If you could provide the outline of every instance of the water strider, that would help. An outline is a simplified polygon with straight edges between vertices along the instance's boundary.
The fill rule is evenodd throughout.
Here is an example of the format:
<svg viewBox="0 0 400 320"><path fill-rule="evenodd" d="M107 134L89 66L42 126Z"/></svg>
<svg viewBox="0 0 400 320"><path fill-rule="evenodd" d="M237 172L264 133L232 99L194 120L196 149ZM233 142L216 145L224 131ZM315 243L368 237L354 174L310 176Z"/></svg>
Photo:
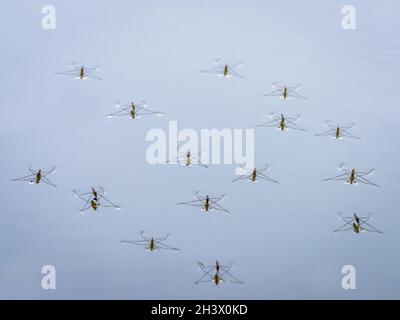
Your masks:
<svg viewBox="0 0 400 320"><path fill-rule="evenodd" d="M77 79L80 80L85 80L89 78L97 80L101 80L103 79L99 77L93 72L96 71L101 67L99 65L94 67L89 67L81 66L79 67L74 64L76 63L74 63L70 66L70 70L62 72L58 72L54 74L56 75L60 75L73 76Z"/></svg>
<svg viewBox="0 0 400 320"><path fill-rule="evenodd" d="M181 165L189 167L193 165L198 165L203 167L208 168L208 166L202 163L200 159L199 158L200 156L191 152L189 149L187 152L181 153L178 152L178 156L177 157L170 160L168 160L165 162L171 164L175 164L180 163Z"/></svg>
<svg viewBox="0 0 400 320"><path fill-rule="evenodd" d="M73 191L76 196L80 199L86 203L84 205L80 212L83 213L86 211L91 209L94 212L98 211L100 207L120 209L120 207L116 205L109 200L104 196L105 192L103 188L101 187L100 186L97 190L93 187L92 186L91 191L79 194L76 190Z"/></svg>
<svg viewBox="0 0 400 320"><path fill-rule="evenodd" d="M358 171L354 168L350 170L343 167L342 163L339 168L343 173L343 174L338 175L331 178L324 179L323 181L342 181L350 185L355 185L358 183L360 183L373 186L378 188L380 187L376 184L366 179L365 177L371 174L375 170L373 169L372 169L368 171Z"/></svg>
<svg viewBox="0 0 400 320"><path fill-rule="evenodd" d="M227 63L222 63L218 58L215 62L216 66L210 69L199 72L202 73L215 73L222 77L228 78L232 76L243 79L244 77L238 73L236 69L241 68L243 64L243 62L239 62L235 64L232 65Z"/></svg>
<svg viewBox="0 0 400 320"><path fill-rule="evenodd" d="M345 224L333 232L337 232L352 231L357 234L364 231L371 232L373 232L382 234L384 233L380 231L374 227L370 224L368 222L371 218L371 214L367 217L360 217L355 213L354 212L352 217L344 217L340 211L340 218L345 221Z"/></svg>
<svg viewBox="0 0 400 320"><path fill-rule="evenodd" d="M13 179L10 181L15 182L21 182L26 181L30 183L30 184L34 184L38 185L42 182L51 186L56 187L54 183L49 180L48 176L55 172L56 168L54 166L51 170L47 171L43 171L42 169L37 169L39 170L32 169L32 165L31 164L28 170L32 173L31 174L20 178Z"/></svg>
<svg viewBox="0 0 400 320"><path fill-rule="evenodd" d="M208 282L213 282L216 286L223 282L228 283L235 283L242 284L242 282L235 277L230 273L233 263L227 266L221 265L217 259L214 265L205 266L201 261L198 264L203 274L195 283L196 284Z"/></svg>
<svg viewBox="0 0 400 320"><path fill-rule="evenodd" d="M206 213L214 210L223 212L228 213L229 213L229 211L222 207L218 202L220 202L225 196L225 194L220 195L222 196L216 197L211 197L208 195L202 196L197 192L194 194L195 200L184 202L177 203L177 205L185 205L189 206L198 207L203 211Z"/></svg>
<svg viewBox="0 0 400 320"><path fill-rule="evenodd" d="M304 132L305 130L295 123L295 122L302 116L298 115L295 117L285 117L283 113L279 116L275 116L272 112L269 117L273 119L271 120L266 122L258 125L255 127L269 127L276 128L281 131L286 131L290 129L303 131Z"/></svg>
<svg viewBox="0 0 400 320"><path fill-rule="evenodd" d="M332 125L330 121L326 121L329 128L329 130L324 131L315 135L316 136L331 136L331 137L336 139L349 138L360 140L360 138L354 135L347 130L350 130L355 124L356 123L352 123L352 124L348 126L344 126L336 125L337 126Z"/></svg>
<svg viewBox="0 0 400 320"><path fill-rule="evenodd" d="M132 119L137 119L143 116L164 116L164 113L158 111L154 111L148 108L147 104L144 100L140 103L136 103L132 101L130 104L123 104L121 105L118 101L116 105L116 106L119 110L113 113L106 115L109 118L120 116L128 116Z"/></svg>
<svg viewBox="0 0 400 320"><path fill-rule="evenodd" d="M164 241L168 239L170 235L171 234L168 234L163 237L155 238L157 237L149 237L145 236L145 232L143 231L142 230L140 234L142 239L140 240L133 240L135 241L127 240L121 240L122 243L126 243L128 244L140 246L151 252L160 250L168 250L179 251L179 249L174 247L172 247L164 243Z"/></svg>
<svg viewBox="0 0 400 320"><path fill-rule="evenodd" d="M259 180L257 179L265 180L278 184L279 184L279 182L271 178L263 173L269 169L269 165L267 164L265 168L261 169L253 168L254 169L249 169L242 166L240 167L246 172L247 170L247 174L239 175L240 176L236 178L231 182L235 182L241 180L247 180L251 182L256 182Z"/></svg>
<svg viewBox="0 0 400 320"><path fill-rule="evenodd" d="M301 87L299 84L295 86L281 85L276 84L278 83L273 83L272 85L273 91L267 94L265 94L262 96L279 97L285 100L292 98L306 99L307 98L298 93Z"/></svg>

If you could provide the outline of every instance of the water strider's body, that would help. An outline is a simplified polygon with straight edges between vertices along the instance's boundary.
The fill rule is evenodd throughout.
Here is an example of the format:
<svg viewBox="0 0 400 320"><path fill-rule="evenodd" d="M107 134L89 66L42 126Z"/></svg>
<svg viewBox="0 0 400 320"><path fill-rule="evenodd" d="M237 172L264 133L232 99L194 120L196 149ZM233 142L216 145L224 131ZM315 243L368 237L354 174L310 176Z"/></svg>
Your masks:
<svg viewBox="0 0 400 320"><path fill-rule="evenodd" d="M279 125L279 127L282 131L286 129L285 118L283 114L281 114L281 119Z"/></svg>
<svg viewBox="0 0 400 320"><path fill-rule="evenodd" d="M233 276L230 272L232 266L232 262L229 266L224 266L220 264L218 260L217 260L214 265L206 266L200 262L198 263L201 270L204 273L202 277L194 283L197 284L207 282L213 282L216 286L223 282L237 283L241 284L242 282Z"/></svg>
<svg viewBox="0 0 400 320"><path fill-rule="evenodd" d="M339 126L337 126L335 133L336 140L337 138L338 140L341 136L341 131Z"/></svg>
<svg viewBox="0 0 400 320"><path fill-rule="evenodd" d="M79 76L80 80L86 79L86 75L84 67L82 66L80 69Z"/></svg>
<svg viewBox="0 0 400 320"><path fill-rule="evenodd" d="M345 220L345 224L338 229L332 232L335 232L352 231L356 234L359 234L364 231L371 232L373 232L382 234L384 233L380 231L368 223L368 222L371 218L371 214L367 217L361 217L359 216L355 213L353 213L353 216L347 217L343 217L341 212L340 217L344 222Z"/></svg>
<svg viewBox="0 0 400 320"><path fill-rule="evenodd" d="M354 168L351 171L351 172L347 181L350 184L354 184L356 182L356 178L355 173L356 172Z"/></svg>
<svg viewBox="0 0 400 320"><path fill-rule="evenodd" d="M129 241L131 240L122 240L121 242L139 246L143 247L149 251L151 252L160 250L161 249L168 250L179 251L179 249L174 247L172 247L164 243L164 242L170 235L171 234L167 234L166 236L158 238L152 237L147 237L144 235L144 231L142 231L141 234L141 240Z"/></svg>
<svg viewBox="0 0 400 320"><path fill-rule="evenodd" d="M130 115L132 119L134 119L138 116L137 115L136 107L133 101L131 104L131 108Z"/></svg>
<svg viewBox="0 0 400 320"><path fill-rule="evenodd" d="M155 241L153 237L152 236L149 242L148 250L151 251L157 250L156 249L156 245Z"/></svg>
<svg viewBox="0 0 400 320"><path fill-rule="evenodd" d="M283 99L287 99L288 97L289 91L288 93L288 88L285 84L282 95Z"/></svg>
<svg viewBox="0 0 400 320"><path fill-rule="evenodd" d="M359 233L360 233L361 228L360 224L360 220L358 216L357 216L355 212L354 215L354 219L355 221L353 223L353 231L358 234Z"/></svg>
<svg viewBox="0 0 400 320"><path fill-rule="evenodd" d="M189 150L186 154L186 166L191 166L192 164L192 160L191 153Z"/></svg>
<svg viewBox="0 0 400 320"><path fill-rule="evenodd" d="M215 274L213 278L213 282L217 285L222 281L222 278L220 276L220 268L221 268L219 264L219 263L218 259L216 262L215 269L216 270Z"/></svg>
<svg viewBox="0 0 400 320"><path fill-rule="evenodd" d="M209 197L207 194L204 202L203 210L206 212L208 212L210 209L210 202Z"/></svg>
<svg viewBox="0 0 400 320"><path fill-rule="evenodd" d="M229 211L222 207L219 203L225 196L225 194L220 195L222 196L216 197L210 197L209 195L203 196L200 195L198 191L194 194L195 200L184 202L177 203L177 205L184 205L196 207L201 208L201 210L205 213L207 213L213 210L222 211L226 213L229 213Z"/></svg>
<svg viewBox="0 0 400 320"><path fill-rule="evenodd" d="M223 76L225 76L225 78L228 74L228 64L225 64L223 71Z"/></svg>
<svg viewBox="0 0 400 320"><path fill-rule="evenodd" d="M250 180L253 182L256 182L257 176L257 170L258 169L254 168L251 174Z"/></svg>
<svg viewBox="0 0 400 320"><path fill-rule="evenodd" d="M90 202L92 208L95 212L97 210L100 204L99 203L99 197L97 192L92 186L92 196L93 196Z"/></svg>
<svg viewBox="0 0 400 320"><path fill-rule="evenodd" d="M133 119L136 119L138 115L137 112L137 108L134 102L131 102L131 108L129 112L129 116Z"/></svg>
<svg viewBox="0 0 400 320"><path fill-rule="evenodd" d="M33 182L36 184L39 184L42 178L42 174L41 171L42 173L41 169L39 169L36 174L35 179Z"/></svg>

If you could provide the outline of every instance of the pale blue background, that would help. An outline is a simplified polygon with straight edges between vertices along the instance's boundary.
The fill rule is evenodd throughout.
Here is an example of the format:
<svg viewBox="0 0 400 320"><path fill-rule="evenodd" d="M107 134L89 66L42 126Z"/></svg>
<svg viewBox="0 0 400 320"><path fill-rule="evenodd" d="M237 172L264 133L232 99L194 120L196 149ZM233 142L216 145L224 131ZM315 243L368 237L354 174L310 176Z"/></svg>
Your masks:
<svg viewBox="0 0 400 320"><path fill-rule="evenodd" d="M2 209L0 215L0 298L58 299L67 298L177 299L376 298L400 298L400 261L398 252L400 221L398 192L399 172L399 51L399 1L316 1L10 1L1 2L0 37L0 142L1 154L0 185ZM282 183L278 186L266 183L232 183L234 166L212 166L210 170L197 167L151 166L146 163L146 132L154 127L167 129L168 120L178 120L178 128L250 128L264 120L272 110L290 115L303 114L300 124L307 133L291 131L286 134L265 128L256 131L256 165L271 163L270 175ZM84 190L93 185L105 187L110 198L122 206L122 211L105 210L95 215L79 215L81 204L72 194L73 189ZM169 117L158 119L108 119L103 116L113 110L114 100L146 99L154 109L167 111ZM195 262L213 263L216 259L235 262L232 272L245 284L219 286L193 284L201 274ZM374 226L384 231L386 235L364 234L358 237L351 233L331 234L341 224L335 213L339 211L374 212ZM231 215L203 215L195 209L175 206L176 202L189 200L196 189L208 193L228 193L223 205L232 211ZM369 178L382 186L379 190L362 184L353 188L341 183L322 183L321 179L336 175L336 165L342 161L361 170L376 167L376 174ZM136 239L141 229L157 234L172 233L169 244L181 248L181 252L161 252L154 254L119 243L121 239ZM58 188L9 183L10 179L25 175L30 163L46 169L56 165L58 170L51 178ZM301 84L308 100L283 101L260 97L274 81ZM216 57L229 62L245 61L242 72L246 79L222 79L213 75L199 75L198 71L210 67ZM312 135L324 130L327 118L345 124L356 122L353 132L363 141L337 141ZM97 73L104 81L78 81L68 77L56 77L52 73L65 70L72 61L87 65L101 64L103 68ZM357 8L357 31L346 31L341 28L341 6L352 3ZM357 291L344 291L341 287L341 267L352 263L357 269ZM41 267L50 263L57 268L57 291L41 290ZM48 32L41 28L41 6L53 4L57 11L57 30Z"/></svg>

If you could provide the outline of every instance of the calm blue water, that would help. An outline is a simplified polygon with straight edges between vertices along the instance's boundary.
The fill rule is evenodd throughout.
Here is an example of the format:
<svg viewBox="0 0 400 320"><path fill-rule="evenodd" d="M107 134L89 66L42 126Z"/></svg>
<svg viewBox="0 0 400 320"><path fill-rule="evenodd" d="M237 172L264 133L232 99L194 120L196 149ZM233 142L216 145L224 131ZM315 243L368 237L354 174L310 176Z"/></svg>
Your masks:
<svg viewBox="0 0 400 320"><path fill-rule="evenodd" d="M351 1L357 11L357 30L342 30L342 1L199 1L50 1L56 7L56 30L46 31L41 28L41 8L49 1L2 1L0 25L1 48L0 99L0 186L2 207L0 217L0 298L79 299L91 298L154 299L220 299L331 298L335 299L382 298L399 298L400 262L398 251L400 220L397 192L400 177L398 144L399 138L398 78L400 45L398 12L400 5L397 1ZM168 130L168 120L177 120L179 129L226 128L251 128L265 120L272 111L290 116L302 115L298 123L307 132L293 131L283 133L269 128L255 129L255 162L258 167L271 163L269 174L281 184L232 182L234 178L234 165L215 165L210 168L152 165L146 163L146 133L153 128ZM107 119L104 115L113 111L115 100L128 101L146 99L152 108L167 112L166 118L127 119ZM212 264L217 258L224 264L234 261L232 273L245 284L215 286L210 283L193 285L201 275L197 261ZM79 215L83 203L73 196L72 189L83 191L99 185L104 187L108 197L123 208L119 211L103 209L97 214ZM371 223L386 234L331 233L341 224L336 211L374 213ZM198 190L205 194L228 194L222 203L232 214L204 214L195 208L175 206L177 202L190 200L194 192ZM320 180L339 174L336 167L342 162L361 171L377 168L370 180L380 185L379 190L365 185L352 186ZM138 240L142 229L153 235L173 234L166 243L180 248L181 252L163 251L153 254L141 248L120 244L121 239ZM59 188L8 182L25 174L31 162L35 168L48 169L57 165L57 170L50 178ZM307 100L294 99L287 101L262 96L274 81L295 85L300 82ZM327 119L343 124L357 123L351 132L360 137L362 141L315 138L314 134L325 130ZM242 79L225 79L198 71L210 68L217 57L232 64L243 59ZM95 73L105 79L81 81L53 74L67 69L72 61L89 66L101 64L103 68ZM341 268L349 263L357 269L357 290L344 291L341 287ZM57 272L57 290L41 289L41 267L46 264L55 265Z"/></svg>

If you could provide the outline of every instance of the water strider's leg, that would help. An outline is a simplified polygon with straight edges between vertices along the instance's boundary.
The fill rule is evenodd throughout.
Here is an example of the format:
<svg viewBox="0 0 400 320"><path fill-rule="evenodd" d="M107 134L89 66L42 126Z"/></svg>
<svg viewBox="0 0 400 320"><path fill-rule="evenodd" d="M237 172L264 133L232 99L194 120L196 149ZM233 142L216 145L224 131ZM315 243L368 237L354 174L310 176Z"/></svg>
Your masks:
<svg viewBox="0 0 400 320"><path fill-rule="evenodd" d="M231 181L234 182L241 180L247 179L251 177L251 175L242 175L238 177Z"/></svg>

